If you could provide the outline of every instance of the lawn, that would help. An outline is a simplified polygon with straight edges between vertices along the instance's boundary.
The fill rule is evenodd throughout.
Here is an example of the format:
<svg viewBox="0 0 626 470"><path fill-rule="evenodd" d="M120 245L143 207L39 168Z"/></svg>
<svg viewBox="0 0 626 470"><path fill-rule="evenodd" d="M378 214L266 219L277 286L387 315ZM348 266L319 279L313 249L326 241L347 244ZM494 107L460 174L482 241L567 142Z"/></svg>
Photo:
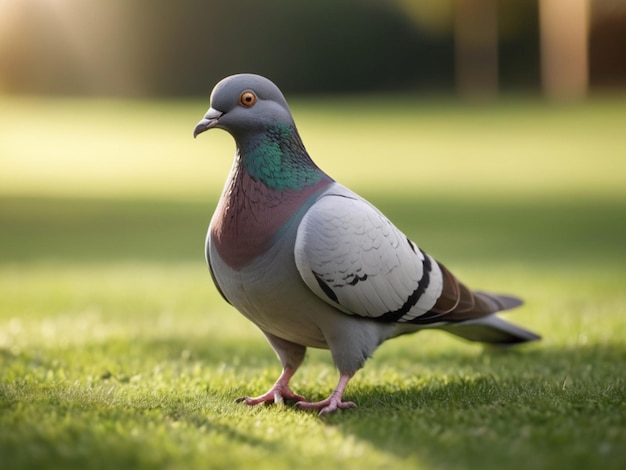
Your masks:
<svg viewBox="0 0 626 470"><path fill-rule="evenodd" d="M204 233L231 162L232 140L217 130L193 140L190 134L209 102L134 102L70 99L2 98L0 104L0 460L3 469L194 468L546 468L621 469L626 467L626 139L626 97L612 96L566 106L516 99L482 107L432 99L379 96L294 101L292 106L307 148L321 166L371 200L419 244L473 286L520 294L527 304L507 317L543 335L543 341L508 351L487 350L439 332L426 332L386 342L349 385L345 396L360 407L323 418L284 406L249 408L235 402L236 397L264 392L281 372L278 362L258 331L223 302L212 285L203 258ZM311 400L325 398L337 381L328 352L312 350L292 385Z"/></svg>

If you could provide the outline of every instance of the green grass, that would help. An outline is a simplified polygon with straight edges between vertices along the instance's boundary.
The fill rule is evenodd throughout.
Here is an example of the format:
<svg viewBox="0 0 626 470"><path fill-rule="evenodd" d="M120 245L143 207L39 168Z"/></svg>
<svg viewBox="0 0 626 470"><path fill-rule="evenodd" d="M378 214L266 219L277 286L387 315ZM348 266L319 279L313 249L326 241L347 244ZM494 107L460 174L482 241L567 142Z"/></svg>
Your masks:
<svg viewBox="0 0 626 470"><path fill-rule="evenodd" d="M0 460L2 468L327 468L623 468L626 464L626 174L625 99L618 97L565 107L518 101L482 108L407 99L378 97L315 102L295 101L294 110L307 146L324 168L365 195L422 246L473 286L521 294L528 304L507 317L544 335L543 341L513 351L491 351L433 331L386 342L349 385L346 396L360 407L322 419L287 407L247 408L234 402L236 397L264 392L280 373L278 362L258 331L223 302L212 286L202 255L204 232L231 161L232 141L215 131L193 142L190 132L208 103L6 99L0 104L0 358ZM323 399L335 386L336 374L326 351L311 351L292 384L310 399Z"/></svg>

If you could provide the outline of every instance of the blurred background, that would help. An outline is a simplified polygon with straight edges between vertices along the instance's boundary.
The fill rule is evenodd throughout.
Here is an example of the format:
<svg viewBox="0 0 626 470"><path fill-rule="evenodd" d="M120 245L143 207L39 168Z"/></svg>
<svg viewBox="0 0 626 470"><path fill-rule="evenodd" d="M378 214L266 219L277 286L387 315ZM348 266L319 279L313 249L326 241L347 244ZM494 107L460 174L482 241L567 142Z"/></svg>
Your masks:
<svg viewBox="0 0 626 470"><path fill-rule="evenodd" d="M608 89L623 89L626 85L626 4L619 0L321 0L314 2L277 0L253 1L187 0L176 2L165 0L0 0L0 90L6 93L84 95L127 97L171 97L207 95L213 83L229 74L249 70L271 77L287 93L356 93L370 91L404 91L471 96L490 96L500 93L527 92L570 97Z"/></svg>
<svg viewBox="0 0 626 470"><path fill-rule="evenodd" d="M427 247L460 247L452 257L484 252L496 230L484 233L479 229L500 222L475 219L475 238L462 229L463 243L448 238L456 229L454 222L473 207L488 218L497 203L517 204L519 224L555 235L535 253L567 253L551 223L574 231L571 221L577 219L580 245L601 245L609 257L625 252L617 241L624 234L626 190L626 3L619 0L327 0L313 1L257 0L0 0L0 261L146 257L201 261L202 236L231 164L234 145L227 133L213 132L194 142L191 130L207 108L210 91L216 82L231 73L252 72L271 77L286 94L309 152L324 170L398 216L396 222ZM416 206L433 217L423 225L440 228L430 233L410 213ZM531 248L533 232L510 233ZM585 222L592 214L611 214L611 222ZM510 245L502 245L502 254L511 255ZM94 241L105 249L93 250Z"/></svg>

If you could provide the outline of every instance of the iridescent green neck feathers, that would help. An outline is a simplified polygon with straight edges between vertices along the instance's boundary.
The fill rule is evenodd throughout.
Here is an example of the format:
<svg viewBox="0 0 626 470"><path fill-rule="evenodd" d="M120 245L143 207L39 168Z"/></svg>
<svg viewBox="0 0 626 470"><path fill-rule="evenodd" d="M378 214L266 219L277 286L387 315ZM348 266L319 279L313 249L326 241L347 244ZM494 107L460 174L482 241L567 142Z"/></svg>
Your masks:
<svg viewBox="0 0 626 470"><path fill-rule="evenodd" d="M292 190L300 190L305 187L318 183L325 175L313 162L306 151L298 133L293 125L279 124L265 130L261 135L242 143L238 141L238 148L239 156L244 167L252 178L262 182L269 188L277 191Z"/></svg>

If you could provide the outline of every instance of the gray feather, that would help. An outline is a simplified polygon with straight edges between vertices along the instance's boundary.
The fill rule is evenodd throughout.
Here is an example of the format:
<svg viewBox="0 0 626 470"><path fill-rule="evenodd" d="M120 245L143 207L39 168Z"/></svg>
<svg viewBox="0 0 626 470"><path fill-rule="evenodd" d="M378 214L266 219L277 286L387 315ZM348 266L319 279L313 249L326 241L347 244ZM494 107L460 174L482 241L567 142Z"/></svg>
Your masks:
<svg viewBox="0 0 626 470"><path fill-rule="evenodd" d="M512 345L541 339L540 336L532 332L507 321L493 314L488 316L476 319L468 320L458 323L441 326L438 328L470 341L481 342L496 345Z"/></svg>

